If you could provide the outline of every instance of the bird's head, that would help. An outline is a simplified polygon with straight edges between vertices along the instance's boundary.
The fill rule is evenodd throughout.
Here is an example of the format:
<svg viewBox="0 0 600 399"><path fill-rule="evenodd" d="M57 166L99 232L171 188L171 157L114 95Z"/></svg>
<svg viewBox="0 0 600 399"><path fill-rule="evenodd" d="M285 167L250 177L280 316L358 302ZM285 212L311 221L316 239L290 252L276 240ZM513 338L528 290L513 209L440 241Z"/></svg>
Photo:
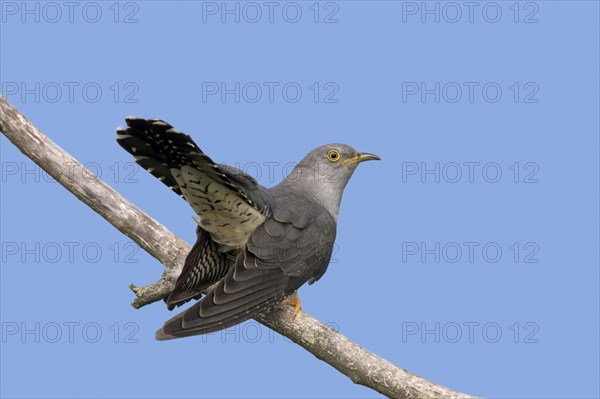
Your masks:
<svg viewBox="0 0 600 399"><path fill-rule="evenodd" d="M343 191L347 183L359 164L365 161L381 159L375 154L359 152L346 144L334 143L318 147L307 154L286 178L286 183L298 186L310 193L331 210L336 216Z"/></svg>
<svg viewBox="0 0 600 399"><path fill-rule="evenodd" d="M314 178L315 183L321 182L342 183L345 185L358 165L362 162L370 160L381 160L378 156L368 153L361 153L350 146L345 144L334 143L322 146L315 149L305 156L303 160L299 163L295 173L299 174L305 171L310 171L308 178Z"/></svg>

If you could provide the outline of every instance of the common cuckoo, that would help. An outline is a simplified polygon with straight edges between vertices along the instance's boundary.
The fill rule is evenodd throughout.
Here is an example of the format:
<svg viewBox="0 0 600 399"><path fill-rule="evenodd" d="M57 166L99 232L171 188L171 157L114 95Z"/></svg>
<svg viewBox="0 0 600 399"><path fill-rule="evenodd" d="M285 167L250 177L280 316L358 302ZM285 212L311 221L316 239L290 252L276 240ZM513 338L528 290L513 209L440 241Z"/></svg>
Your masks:
<svg viewBox="0 0 600 399"><path fill-rule="evenodd" d="M320 279L327 269L333 250L339 208L344 188L360 162L380 159L376 155L358 152L346 144L329 144L316 148L297 164L288 176L272 188L264 188L255 179L238 169L222 164L218 164L202 152L190 137L161 120L130 117L126 119L127 128L117 128L117 142L134 157L136 162L186 200L197 214L197 241L188 255L174 288L166 300L170 310L192 299L200 299L194 305L166 322L156 334L157 339L164 340L208 333L227 328L244 321L284 300L295 306L294 317L301 307L296 291L306 282L311 284Z"/></svg>

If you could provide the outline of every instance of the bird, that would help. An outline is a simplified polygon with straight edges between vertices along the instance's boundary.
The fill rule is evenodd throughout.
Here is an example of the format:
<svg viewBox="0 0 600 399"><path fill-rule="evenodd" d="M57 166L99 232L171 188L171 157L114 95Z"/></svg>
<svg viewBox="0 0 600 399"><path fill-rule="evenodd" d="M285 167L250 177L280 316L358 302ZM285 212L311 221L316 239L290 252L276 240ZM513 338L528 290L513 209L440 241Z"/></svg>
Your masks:
<svg viewBox="0 0 600 399"><path fill-rule="evenodd" d="M263 187L251 176L237 168L215 162L199 148L192 138L162 120L126 117L126 128L117 127L117 143L132 155L137 163L187 201L195 213L197 239L188 255L173 290L165 300L169 311L192 300L197 300L192 306L168 320L156 333L156 340L166 340L210 333L239 324L275 305L283 302L294 306L293 319L301 309L297 290L306 283L313 284L323 276L330 262L337 230L337 222L343 191L358 165L364 161L381 160L378 155L357 151L347 144L335 143L320 146L309 152L280 183L270 188Z"/></svg>

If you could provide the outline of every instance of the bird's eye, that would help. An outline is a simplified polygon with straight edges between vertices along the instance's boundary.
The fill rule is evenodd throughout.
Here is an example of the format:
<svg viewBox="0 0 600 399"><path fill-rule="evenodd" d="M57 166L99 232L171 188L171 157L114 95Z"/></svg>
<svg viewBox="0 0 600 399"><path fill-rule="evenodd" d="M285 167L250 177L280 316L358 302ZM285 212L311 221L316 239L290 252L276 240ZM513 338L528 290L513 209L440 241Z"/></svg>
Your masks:
<svg viewBox="0 0 600 399"><path fill-rule="evenodd" d="M329 152L328 150L327 156L328 160L332 162L336 162L340 159L341 155L340 155L339 151L335 150L330 150Z"/></svg>

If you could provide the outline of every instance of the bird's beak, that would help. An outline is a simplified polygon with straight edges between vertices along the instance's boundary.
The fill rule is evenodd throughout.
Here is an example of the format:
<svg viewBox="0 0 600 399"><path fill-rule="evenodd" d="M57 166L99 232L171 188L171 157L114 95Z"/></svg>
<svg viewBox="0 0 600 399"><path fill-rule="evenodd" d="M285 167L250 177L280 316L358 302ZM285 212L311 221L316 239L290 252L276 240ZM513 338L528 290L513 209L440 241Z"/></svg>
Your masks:
<svg viewBox="0 0 600 399"><path fill-rule="evenodd" d="M356 162L358 163L366 161L375 160L380 160L382 159L378 156L374 154L368 153L359 153L358 155L358 159Z"/></svg>
<svg viewBox="0 0 600 399"><path fill-rule="evenodd" d="M343 161L343 164L348 163L360 163L365 161L376 160L380 160L382 159L378 156L374 154L368 153L360 153L356 156L351 158L349 158Z"/></svg>

